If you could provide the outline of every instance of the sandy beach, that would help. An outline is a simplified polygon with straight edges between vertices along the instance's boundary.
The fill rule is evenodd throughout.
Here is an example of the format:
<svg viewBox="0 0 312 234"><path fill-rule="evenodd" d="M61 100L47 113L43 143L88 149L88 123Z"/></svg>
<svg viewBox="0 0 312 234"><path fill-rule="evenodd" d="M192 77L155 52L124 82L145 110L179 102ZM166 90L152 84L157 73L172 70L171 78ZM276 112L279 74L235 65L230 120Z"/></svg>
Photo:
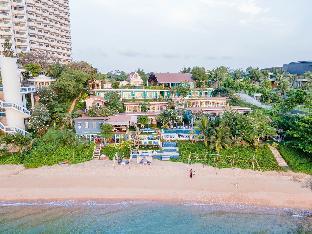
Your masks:
<svg viewBox="0 0 312 234"><path fill-rule="evenodd" d="M114 199L119 200L148 200L175 202L219 203L228 204L238 204L285 208L295 208L312 210L312 191L304 185L311 176L300 174L289 172L258 172L236 169L218 169L196 165L189 166L184 164L167 162L154 161L152 166L142 166L133 164L129 166L113 166L113 162L96 160L82 164L47 167L36 169L25 169L21 166L0 166L0 201L43 200L95 200L99 199L108 200ZM192 180L187 175L191 167L197 173Z"/></svg>

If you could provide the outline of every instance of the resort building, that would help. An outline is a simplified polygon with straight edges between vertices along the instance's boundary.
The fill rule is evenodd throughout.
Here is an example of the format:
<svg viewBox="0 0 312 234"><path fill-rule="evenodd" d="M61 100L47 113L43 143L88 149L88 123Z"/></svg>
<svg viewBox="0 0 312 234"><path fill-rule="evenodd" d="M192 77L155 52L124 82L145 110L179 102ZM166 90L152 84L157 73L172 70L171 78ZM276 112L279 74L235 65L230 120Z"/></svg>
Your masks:
<svg viewBox="0 0 312 234"><path fill-rule="evenodd" d="M71 42L70 23L69 0L59 0L55 1L39 0L0 0L0 53L2 50L2 44L8 39L12 44L12 48L15 53L39 52L48 55L52 58L65 63L71 61Z"/></svg>
<svg viewBox="0 0 312 234"><path fill-rule="evenodd" d="M251 112L251 108L242 107L230 106L226 97L211 97L209 98L200 98L184 99L182 107L181 104L178 108L192 111L194 113L203 113L215 115L221 115L226 111L236 111L243 114Z"/></svg>
<svg viewBox="0 0 312 234"><path fill-rule="evenodd" d="M94 90L107 89L111 89L112 87L112 83L106 80L90 80L88 84L90 90Z"/></svg>
<svg viewBox="0 0 312 234"><path fill-rule="evenodd" d="M140 75L136 72L133 72L128 75L128 79L127 81L129 82L130 86L139 87L139 86L143 86L144 84L144 83Z"/></svg>
<svg viewBox="0 0 312 234"><path fill-rule="evenodd" d="M82 137L92 140L100 136L101 134L101 125L104 124L109 124L113 126L113 138L117 142L122 139L126 139L127 138L127 134L130 127L136 125L137 121L137 117L135 116L128 115L122 114L118 114L118 115L107 117L82 117L74 119L75 127L76 134Z"/></svg>
<svg viewBox="0 0 312 234"><path fill-rule="evenodd" d="M304 78L298 78L294 80L293 85L292 83L293 88L300 88L304 87L310 82L312 82L308 79Z"/></svg>
<svg viewBox="0 0 312 234"><path fill-rule="evenodd" d="M287 64L283 65L283 71L291 74L298 75L302 75L307 72L312 72L312 61L300 61L298 62L294 62Z"/></svg>
<svg viewBox="0 0 312 234"><path fill-rule="evenodd" d="M94 107L95 107L99 108L104 106L105 104L105 99L101 97L97 96L92 96L88 97L85 101L86 103L86 109L89 110L93 108Z"/></svg>
<svg viewBox="0 0 312 234"><path fill-rule="evenodd" d="M36 87L36 89L39 89L44 88L49 86L54 82L57 80L50 78L52 77L48 77L42 74L37 77L36 77L29 79L28 80L32 86Z"/></svg>
<svg viewBox="0 0 312 234"><path fill-rule="evenodd" d="M147 109L149 109L145 112L159 113L160 113L163 111L168 109L168 102L147 102L149 103L141 102L127 102L125 103L124 104L126 113L140 113L145 111L142 110L142 106L146 105Z"/></svg>
<svg viewBox="0 0 312 234"><path fill-rule="evenodd" d="M224 107L228 106L227 102L227 98L223 97L212 97L210 98L191 98L186 100L186 108L198 108L215 107Z"/></svg>
<svg viewBox="0 0 312 234"><path fill-rule="evenodd" d="M142 89L97 89L93 90L93 91L97 97L98 96L105 98L107 93L111 92L115 92L119 94L122 100L132 100L134 99L139 100L158 99L167 99L171 97L171 91L169 90L162 90Z"/></svg>
<svg viewBox="0 0 312 234"><path fill-rule="evenodd" d="M172 90L168 89L129 89L123 88L119 89L104 88L100 89L94 89L92 90L95 96L99 96L105 98L106 94L110 92L117 92L120 96L122 100L155 100L166 100L171 98L175 98L177 97L176 93ZM208 88L206 89L194 89L190 90L189 94L186 98L207 98L211 97L213 90L212 88Z"/></svg>
<svg viewBox="0 0 312 234"><path fill-rule="evenodd" d="M149 84L154 85L160 85L164 87L170 88L174 88L183 85L187 85L191 88L189 89L194 89L195 87L195 83L193 79L192 80L192 75L187 73L152 73L149 78Z"/></svg>
<svg viewBox="0 0 312 234"><path fill-rule="evenodd" d="M0 57L2 84L3 86L0 87L0 108L1 112L0 121L0 130L8 134L14 134L18 133L24 135L28 134L25 130L25 120L29 118L31 114L30 110L27 109L27 95L30 95L31 105L32 109L34 106L34 93L36 92L36 88L32 86L23 86L21 80L22 82L22 76L20 71L17 65L17 58L12 58Z"/></svg>

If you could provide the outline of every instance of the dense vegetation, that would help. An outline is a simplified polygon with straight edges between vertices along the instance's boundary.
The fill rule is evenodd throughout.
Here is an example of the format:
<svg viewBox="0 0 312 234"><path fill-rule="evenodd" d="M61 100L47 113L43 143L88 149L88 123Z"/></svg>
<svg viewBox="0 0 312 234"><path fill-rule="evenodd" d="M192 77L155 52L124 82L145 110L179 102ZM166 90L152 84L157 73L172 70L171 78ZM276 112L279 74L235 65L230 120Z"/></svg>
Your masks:
<svg viewBox="0 0 312 234"><path fill-rule="evenodd" d="M132 150L133 144L130 142L127 141L120 144L111 144L102 149L102 151L101 153L107 156L111 160L116 156L123 158L130 158L131 148Z"/></svg>
<svg viewBox="0 0 312 234"><path fill-rule="evenodd" d="M178 161L185 163L200 163L211 166L219 168L238 168L265 171L281 170L277 164L268 146L264 145L260 147L256 150L249 146L239 146L239 145L224 149L221 150L218 155L215 151L208 149L204 144L200 142L196 143L186 142L179 143L180 158Z"/></svg>
<svg viewBox="0 0 312 234"><path fill-rule="evenodd" d="M249 107L253 109L252 113L245 115L227 111L222 117L215 117L207 115L175 110L177 103L169 100L169 109L163 112L157 117L158 127L169 128L183 125L192 125L203 134L203 143L184 142L180 144L181 156L180 162L199 162L218 167L236 167L260 170L280 170L266 145L267 141L277 140L281 143L279 148L283 156L293 170L311 173L312 148L312 89L311 85L312 73L308 73L303 76L309 81L303 86L299 88L293 85L297 77L277 71L273 75L256 68L248 68L244 70L231 70L226 67L222 66L211 70L202 67L184 68L182 72L191 73L197 88L203 88L214 87L213 96L230 97L229 104L235 106ZM85 105L84 101L89 94L88 84L95 80L112 83L112 88L119 88L121 82L127 80L127 73L123 71L114 71L103 75L86 62L75 62L65 65L47 62L53 60L40 54L29 54L20 56L19 61L26 71L24 75L26 80L31 75L35 76L43 72L57 80L50 87L39 90L38 94L39 98L30 118L28 126L32 136L24 138L20 136L0 136L0 145L1 149L0 164L23 164L27 167L37 167L45 165L52 165L63 162L76 163L91 160L93 146L78 140L72 131L74 118L84 113ZM105 96L106 104L103 108L95 107L89 110L89 116L108 116L124 112L124 107L117 92L110 92ZM239 92L243 92L252 95L259 93L261 101L272 106L272 110L262 110L239 99L234 94ZM128 142L124 142L118 145L109 145L102 152L112 159L116 153L123 157L129 157L132 145ZM148 84L153 86L145 88L162 89L157 83L149 82L149 75L139 68L138 72L144 81L144 87ZM102 125L102 136L105 142L112 137L112 126ZM187 96L190 88L185 84L172 91L183 97ZM139 118L139 126L144 127L151 125L149 119L144 116ZM150 108L147 102L141 105L142 112L147 112ZM12 56L11 52L7 49L6 56ZM9 146L3 149L3 145Z"/></svg>
<svg viewBox="0 0 312 234"><path fill-rule="evenodd" d="M304 152L298 149L292 147L288 144L280 144L278 148L281 154L288 164L291 169L296 172L300 172L310 174L312 175L312 155Z"/></svg>
<svg viewBox="0 0 312 234"><path fill-rule="evenodd" d="M22 164L28 168L34 168L44 166L51 166L55 164L61 163L65 163L74 164L83 162L91 160L93 156L94 145L80 141L76 136L75 133L69 130L57 130L51 129L45 134L41 138L29 139L25 139L25 137L17 135L16 137L12 136L8 136L10 139L3 138L8 141L8 145L12 144L16 148L23 143L23 147L27 147L27 150L17 149L18 152L14 153L10 153L7 151L3 150L2 155L0 158L0 164ZM26 140L21 141L23 138Z"/></svg>

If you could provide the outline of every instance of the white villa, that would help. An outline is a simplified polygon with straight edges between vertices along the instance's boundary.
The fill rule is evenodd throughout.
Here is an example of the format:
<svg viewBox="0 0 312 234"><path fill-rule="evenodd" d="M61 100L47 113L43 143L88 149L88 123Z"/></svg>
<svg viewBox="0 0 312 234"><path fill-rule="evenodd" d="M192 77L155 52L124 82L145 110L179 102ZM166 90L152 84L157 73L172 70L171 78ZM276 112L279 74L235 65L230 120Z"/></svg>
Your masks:
<svg viewBox="0 0 312 234"><path fill-rule="evenodd" d="M32 84L30 85L32 85L36 87L38 89L44 88L49 86L54 82L57 80L50 78L52 77L48 77L43 74L42 74L37 77L35 77L27 80Z"/></svg>
<svg viewBox="0 0 312 234"><path fill-rule="evenodd" d="M128 75L128 79L127 81L129 82L130 86L136 86L134 87L143 86L144 83L140 75L136 72L133 72Z"/></svg>

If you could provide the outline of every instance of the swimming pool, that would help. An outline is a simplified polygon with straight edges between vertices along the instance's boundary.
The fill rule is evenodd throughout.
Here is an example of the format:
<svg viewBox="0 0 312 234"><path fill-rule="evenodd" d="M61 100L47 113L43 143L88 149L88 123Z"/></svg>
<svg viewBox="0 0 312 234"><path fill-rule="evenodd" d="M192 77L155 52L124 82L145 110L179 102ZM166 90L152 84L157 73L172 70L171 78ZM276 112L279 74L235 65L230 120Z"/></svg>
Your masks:
<svg viewBox="0 0 312 234"><path fill-rule="evenodd" d="M199 130L195 130L195 131L191 129L164 129L163 132L165 134L189 134L187 135L191 134L192 131L194 131L194 134L200 134L200 131Z"/></svg>

